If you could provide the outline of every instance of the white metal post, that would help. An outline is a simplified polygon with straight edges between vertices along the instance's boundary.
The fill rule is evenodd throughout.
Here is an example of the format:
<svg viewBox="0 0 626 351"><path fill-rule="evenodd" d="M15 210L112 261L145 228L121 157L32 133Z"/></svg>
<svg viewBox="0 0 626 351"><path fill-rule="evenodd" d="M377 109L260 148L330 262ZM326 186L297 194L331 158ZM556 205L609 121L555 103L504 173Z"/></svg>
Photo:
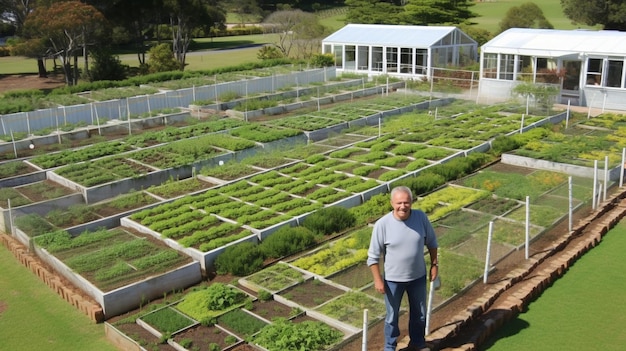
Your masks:
<svg viewBox="0 0 626 351"><path fill-rule="evenodd" d="M429 290L429 294L427 304L426 322L425 331L425 335L429 335L430 333L430 323L433 299L434 299L435 283L433 280L431 280Z"/></svg>
<svg viewBox="0 0 626 351"><path fill-rule="evenodd" d="M525 212L526 210L525 217L525 258L528 259L529 257L529 240L530 234L529 236L530 227L529 229L530 223L530 207L529 196L526 196L526 202L525 206L526 206Z"/></svg>
<svg viewBox="0 0 626 351"><path fill-rule="evenodd" d="M522 114L521 118L520 129L520 134L522 134L523 133L524 121L525 114Z"/></svg>
<svg viewBox="0 0 626 351"><path fill-rule="evenodd" d="M568 128L569 121L570 115L570 106L571 102L569 98L568 100L566 116L566 123L565 128Z"/></svg>
<svg viewBox="0 0 626 351"><path fill-rule="evenodd" d="M619 187L621 188L624 183L624 166L626 166L626 147L622 149L622 164L619 171Z"/></svg>
<svg viewBox="0 0 626 351"><path fill-rule="evenodd" d="M608 155L605 156L604 178L603 197L603 201L606 201L607 196L608 178L609 173L608 169L609 159Z"/></svg>
<svg viewBox="0 0 626 351"><path fill-rule="evenodd" d="M486 255L484 273L483 281L486 285L487 282L489 269L490 256L493 227L493 221L490 221L489 224L488 240L487 245Z"/></svg>
<svg viewBox="0 0 626 351"><path fill-rule="evenodd" d="M364 309L363 314L363 322L362 341L362 351L367 351L367 338L368 322L367 324L368 316L368 309Z"/></svg>
<svg viewBox="0 0 626 351"><path fill-rule="evenodd" d="M568 215L569 221L568 230L571 232L573 228L573 193L572 182L572 178L570 175L568 178Z"/></svg>
<svg viewBox="0 0 626 351"><path fill-rule="evenodd" d="M17 159L18 157L17 152L16 145L14 137L12 130L10 130L10 133L13 146L15 158Z"/></svg>
<svg viewBox="0 0 626 351"><path fill-rule="evenodd" d="M597 173L598 161L596 160L594 160L594 167L593 182L592 201L592 210L594 210L596 209L596 205L597 185Z"/></svg>

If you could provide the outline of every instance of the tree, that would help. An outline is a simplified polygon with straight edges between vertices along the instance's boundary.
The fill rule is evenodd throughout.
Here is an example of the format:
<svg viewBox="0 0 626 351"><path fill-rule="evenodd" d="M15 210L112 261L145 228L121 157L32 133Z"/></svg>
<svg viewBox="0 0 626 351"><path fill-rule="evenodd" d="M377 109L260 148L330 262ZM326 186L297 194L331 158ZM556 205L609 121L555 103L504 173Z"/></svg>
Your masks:
<svg viewBox="0 0 626 351"><path fill-rule="evenodd" d="M458 24L477 16L477 15L469 10L470 6L474 6L474 2L470 0L409 0L404 7L404 12L399 16L404 24L422 25L437 24Z"/></svg>
<svg viewBox="0 0 626 351"><path fill-rule="evenodd" d="M395 2L394 1L372 0L346 0L345 2L348 7L348 12L346 16L346 21L350 23L391 24L407 24L418 25L441 24L457 24L465 22L466 20L478 16L468 9L475 4L470 0L403 0Z"/></svg>
<svg viewBox="0 0 626 351"><path fill-rule="evenodd" d="M137 1L131 1L117 0L115 1L108 1L108 3L97 7L101 9L105 16L117 29L114 33L128 33L131 42L135 48L140 66L145 65L146 61L145 53L147 47L145 43L147 36L151 28L157 28L162 22L163 0Z"/></svg>
<svg viewBox="0 0 626 351"><path fill-rule="evenodd" d="M399 16L402 12L402 8L391 3L377 0L345 0L345 3L348 8L345 19L347 23L381 24L398 24L400 21Z"/></svg>
<svg viewBox="0 0 626 351"><path fill-rule="evenodd" d="M278 39L275 45L284 57L290 57L294 45L300 48L295 55L297 57L303 56L307 57L311 55L313 46L315 50L319 50L319 40L323 37L325 30L323 26L319 23L317 18L314 14L304 12L300 10L285 10L272 13L265 21L269 31L278 34Z"/></svg>
<svg viewBox="0 0 626 351"><path fill-rule="evenodd" d="M118 56L113 55L107 48L100 48L92 50L92 54L91 56L94 62L93 67L90 72L90 77L92 81L105 80L122 80L126 78L127 67L122 64Z"/></svg>
<svg viewBox="0 0 626 351"><path fill-rule="evenodd" d="M508 9L505 16L499 24L500 30L502 32L510 28L538 28L551 29L555 27L546 19L541 9L534 2L528 2L518 6L514 6Z"/></svg>
<svg viewBox="0 0 626 351"><path fill-rule="evenodd" d="M45 39L53 50L52 54L60 59L65 78L66 84L72 85L77 83L78 75L77 61L79 53L89 44L97 29L102 28L106 22L104 16L95 8L77 1L61 1L49 6L39 6L28 15L24 25L24 30L30 38L36 39L38 38ZM75 61L72 69L72 57Z"/></svg>
<svg viewBox="0 0 626 351"><path fill-rule="evenodd" d="M216 24L225 23L225 12L216 6L211 6L202 0L164 0L165 9L169 12L170 24L172 28L172 50L176 59L180 65L180 69L184 71L187 50L191 41L192 31L197 28L202 28L206 34L210 32L210 28Z"/></svg>
<svg viewBox="0 0 626 351"><path fill-rule="evenodd" d="M575 23L580 23L591 26L600 25L606 30L618 30L622 31L626 30L626 1L622 0L561 0L561 4L564 14Z"/></svg>
<svg viewBox="0 0 626 351"><path fill-rule="evenodd" d="M17 33L21 33L26 18L31 11L35 8L36 2L35 0L0 0L0 20L2 20L12 24L15 28Z"/></svg>
<svg viewBox="0 0 626 351"><path fill-rule="evenodd" d="M163 43L152 47L149 51L149 57L148 64L150 73L172 71L180 69L179 62L175 58L171 48L169 44Z"/></svg>
<svg viewBox="0 0 626 351"><path fill-rule="evenodd" d="M248 18L253 17L259 16L262 14L262 10L259 6L257 0L230 0L229 3L229 11L235 14L239 17L241 26L244 26Z"/></svg>

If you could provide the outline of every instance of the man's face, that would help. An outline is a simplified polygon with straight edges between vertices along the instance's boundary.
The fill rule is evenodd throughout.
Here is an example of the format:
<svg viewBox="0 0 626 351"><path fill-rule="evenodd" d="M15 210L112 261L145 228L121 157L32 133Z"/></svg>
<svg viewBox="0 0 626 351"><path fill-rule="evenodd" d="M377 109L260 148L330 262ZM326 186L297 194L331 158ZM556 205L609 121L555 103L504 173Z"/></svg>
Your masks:
<svg viewBox="0 0 626 351"><path fill-rule="evenodd" d="M391 200L391 204L393 209L393 213L394 217L400 220L406 220L410 216L411 206L411 199L410 195L404 192L398 192L393 195Z"/></svg>

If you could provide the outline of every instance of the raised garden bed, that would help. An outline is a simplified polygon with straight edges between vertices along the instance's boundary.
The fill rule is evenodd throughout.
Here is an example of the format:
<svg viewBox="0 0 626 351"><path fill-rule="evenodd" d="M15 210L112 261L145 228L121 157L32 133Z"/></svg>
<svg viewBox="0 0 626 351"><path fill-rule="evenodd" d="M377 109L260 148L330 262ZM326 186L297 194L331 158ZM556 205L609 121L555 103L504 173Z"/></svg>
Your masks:
<svg viewBox="0 0 626 351"><path fill-rule="evenodd" d="M306 308L313 308L322 304L346 292L345 291L323 282L318 279L309 279L304 282L292 287L286 289L278 293L281 296L286 299L294 302Z"/></svg>
<svg viewBox="0 0 626 351"><path fill-rule="evenodd" d="M237 337L225 330L215 325L209 326L197 325L174 335L172 339L175 342L188 350L201 351L209 351L222 350L235 344L240 341Z"/></svg>

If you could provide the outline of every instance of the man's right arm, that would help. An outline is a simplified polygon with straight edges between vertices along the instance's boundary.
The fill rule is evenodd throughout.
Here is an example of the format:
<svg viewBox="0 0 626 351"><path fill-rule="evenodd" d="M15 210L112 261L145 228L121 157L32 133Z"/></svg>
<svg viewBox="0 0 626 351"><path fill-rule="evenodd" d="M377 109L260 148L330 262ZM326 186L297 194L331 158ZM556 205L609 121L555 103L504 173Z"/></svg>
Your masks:
<svg viewBox="0 0 626 351"><path fill-rule="evenodd" d="M375 290L380 293L384 294L385 292L384 282L382 276L380 272L379 264L378 263L370 265L370 269L373 277Z"/></svg>

